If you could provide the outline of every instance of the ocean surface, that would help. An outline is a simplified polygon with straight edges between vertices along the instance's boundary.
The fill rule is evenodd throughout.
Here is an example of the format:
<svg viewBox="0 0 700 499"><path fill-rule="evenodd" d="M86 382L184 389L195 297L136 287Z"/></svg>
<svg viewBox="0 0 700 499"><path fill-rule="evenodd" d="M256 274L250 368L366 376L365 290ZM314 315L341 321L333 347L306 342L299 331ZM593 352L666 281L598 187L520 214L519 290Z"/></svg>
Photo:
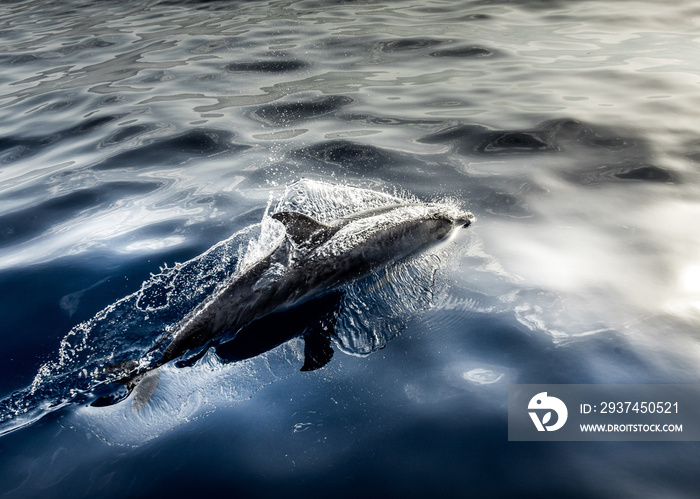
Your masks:
<svg viewBox="0 0 700 499"><path fill-rule="evenodd" d="M214 493L240 497L698 497L700 444L693 442L508 442L507 421L509 383L700 383L700 58L700 7L696 2L608 1L217 1L40 1L4 1L0 6L0 497L188 497ZM331 308L336 314L332 360L320 369L301 373L304 346L284 320L266 326L284 339L254 354L211 348L199 359L165 365L158 391L142 411L123 403L93 407L94 375L111 360L141 354L232 273L263 255L280 236L269 223L271 211L293 208L323 220L397 201L444 203L473 212L477 221L445 243L363 280L345 283L338 304L317 303L297 314L322 324Z"/></svg>

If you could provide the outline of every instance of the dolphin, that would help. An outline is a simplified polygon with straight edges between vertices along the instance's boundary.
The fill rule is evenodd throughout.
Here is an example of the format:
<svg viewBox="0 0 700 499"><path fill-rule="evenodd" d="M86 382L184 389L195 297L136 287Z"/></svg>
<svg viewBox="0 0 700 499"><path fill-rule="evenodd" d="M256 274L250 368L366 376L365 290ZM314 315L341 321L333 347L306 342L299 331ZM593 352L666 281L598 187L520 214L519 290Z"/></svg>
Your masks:
<svg viewBox="0 0 700 499"><path fill-rule="evenodd" d="M159 367L196 351L190 361L200 358L212 344L228 333L234 335L234 340L221 354L228 353L229 358L243 358L235 354L236 336L252 329L256 335L266 334L264 328L251 327L275 314L284 313L330 296L344 284L363 278L393 263L418 253L450 236L457 228L470 226L475 219L473 213L440 203L422 204L415 203L385 206L324 223L299 212L283 211L272 214L271 218L284 226L285 236L277 246L263 258L238 271L192 311L173 329L173 333L158 342L143 358L108 367L105 371L115 375L131 394L133 389L135 411L147 403L157 388ZM324 366L331 358L330 338L315 334L306 334L304 370L313 370Z"/></svg>

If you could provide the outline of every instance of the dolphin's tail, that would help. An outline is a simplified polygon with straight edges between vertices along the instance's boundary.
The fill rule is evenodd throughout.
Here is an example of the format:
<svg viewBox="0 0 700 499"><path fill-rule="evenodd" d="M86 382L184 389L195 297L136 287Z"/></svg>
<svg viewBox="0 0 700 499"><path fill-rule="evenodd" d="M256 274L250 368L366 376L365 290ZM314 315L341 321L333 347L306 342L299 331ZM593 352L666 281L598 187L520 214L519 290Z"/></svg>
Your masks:
<svg viewBox="0 0 700 499"><path fill-rule="evenodd" d="M123 374L124 375L100 390L105 394L100 396L89 405L96 407L102 407L112 405L119 403L133 395L133 412L138 412L149 402L155 393L159 384L160 376L160 371L158 367L149 371L137 372L138 361L134 360L130 360L107 366L102 373Z"/></svg>
<svg viewBox="0 0 700 499"><path fill-rule="evenodd" d="M135 383L131 391L133 398L133 405L132 412L138 412L146 406L155 393L158 387L160 379L160 369L157 368L147 372L139 377L140 379L132 381Z"/></svg>

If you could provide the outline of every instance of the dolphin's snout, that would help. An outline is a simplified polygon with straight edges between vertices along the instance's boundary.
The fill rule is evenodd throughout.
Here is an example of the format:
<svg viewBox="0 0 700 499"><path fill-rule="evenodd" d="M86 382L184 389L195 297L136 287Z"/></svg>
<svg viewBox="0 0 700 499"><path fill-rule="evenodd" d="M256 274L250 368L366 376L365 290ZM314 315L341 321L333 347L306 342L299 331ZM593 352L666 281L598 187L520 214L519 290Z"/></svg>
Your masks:
<svg viewBox="0 0 700 499"><path fill-rule="evenodd" d="M465 212L459 215L455 220L455 223L462 226L462 228L466 228L470 226L476 219L474 215L470 212Z"/></svg>

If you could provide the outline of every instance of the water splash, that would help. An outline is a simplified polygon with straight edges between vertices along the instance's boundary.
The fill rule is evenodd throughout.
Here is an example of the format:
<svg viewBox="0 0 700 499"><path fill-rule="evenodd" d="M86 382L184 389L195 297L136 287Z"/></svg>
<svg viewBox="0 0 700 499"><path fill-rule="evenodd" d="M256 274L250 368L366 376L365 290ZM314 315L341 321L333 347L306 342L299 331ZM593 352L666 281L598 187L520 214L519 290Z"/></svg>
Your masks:
<svg viewBox="0 0 700 499"><path fill-rule="evenodd" d="M56 359L41 366L31 385L0 401L0 435L32 423L46 414L72 404L81 406L70 415L71 422L85 425L106 442L130 445L139 445L177 426L221 407L245 400L265 385L299 371L304 359L304 345L302 339L294 338L255 357L233 362L223 360L211 349L185 370L171 363L161 367L161 380L153 399L140 410L134 411L133 394L125 400L107 407L96 407L89 405L109 383L116 380L104 367L135 359L145 366L151 363L158 349L182 320L201 303L217 293L224 283L245 271L277 248L285 234L283 225L268 216L269 211L299 211L324 222L382 206L416 203L416 199L406 194L388 194L350 186L341 186L304 179L288 186L275 203L272 199L261 222L241 230L190 261L165 268L143 283L138 291L117 301L68 332L61 342ZM341 286L342 298L332 337L338 349L347 354L363 356L385 346L418 313L431 307L442 282L440 274L453 248L448 244L388 267L368 277Z"/></svg>

